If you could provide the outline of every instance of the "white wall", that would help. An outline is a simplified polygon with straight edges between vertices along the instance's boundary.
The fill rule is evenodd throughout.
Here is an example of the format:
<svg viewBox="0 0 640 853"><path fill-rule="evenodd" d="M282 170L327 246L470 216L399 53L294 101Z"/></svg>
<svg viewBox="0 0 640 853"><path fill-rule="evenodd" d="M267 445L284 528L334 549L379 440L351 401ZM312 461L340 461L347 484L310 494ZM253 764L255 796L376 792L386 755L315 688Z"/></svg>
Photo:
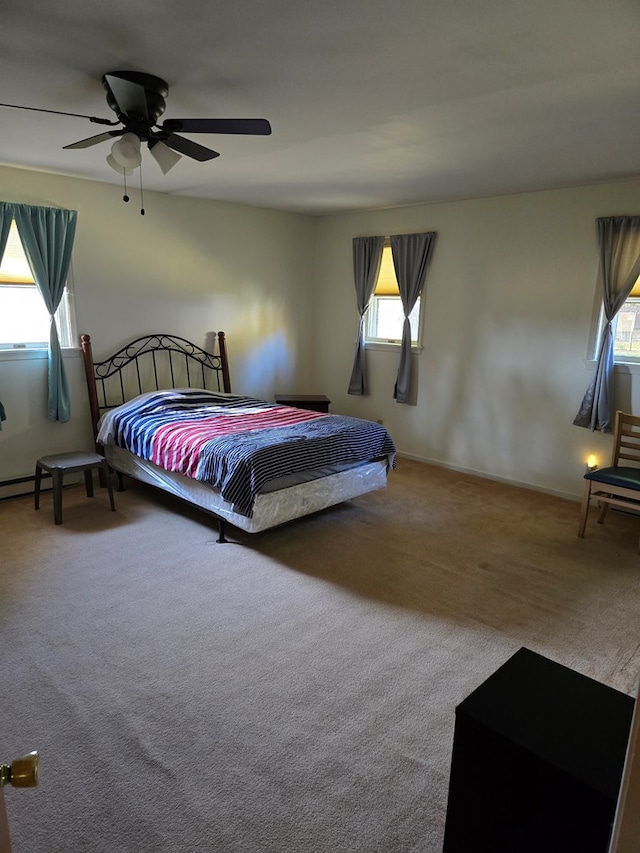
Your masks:
<svg viewBox="0 0 640 853"><path fill-rule="evenodd" d="M318 221L316 276L315 341L327 340L327 346L317 346L313 387L331 398L334 411L384 421L401 452L422 459L571 496L581 495L585 461L590 452L596 452L602 462L610 452L611 438L571 425L594 369L585 363L592 319L598 258L594 223L598 216L639 213L640 180L631 181L547 192L382 210L328 218ZM416 405L398 405L392 398L398 360L396 353L373 351L367 353L370 395L362 398L346 394L352 364L357 323L352 273L352 237L433 230L438 232L426 285L424 351L414 357ZM624 375L617 381L620 407L640 411L639 376Z"/></svg>
<svg viewBox="0 0 640 853"><path fill-rule="evenodd" d="M223 330L227 333L233 390L269 399L277 392L292 392L309 382L312 356L312 315L309 309L314 251L314 219L237 205L176 197L157 193L145 193L146 216L141 216L135 190L128 206L122 202L122 190L116 186L41 173L0 167L0 198L4 200L65 207L79 211L72 272L78 333L90 333L96 359L108 354L132 338L150 332L173 332L204 346L207 332ZM33 473L35 459L44 453L92 447L88 406L79 354L66 358L72 400L72 420L67 425L46 421L46 361L20 353L0 356L0 397L8 413L0 435L0 481Z"/></svg>
<svg viewBox="0 0 640 853"><path fill-rule="evenodd" d="M204 345L207 331L222 329L228 334L233 390L270 399L278 392L327 393L336 412L383 420L403 454L570 496L581 494L585 458L594 451L605 461L611 438L571 425L593 370L585 361L592 318L597 264L595 218L605 215L639 212L640 180L555 191L394 209L315 219L242 206L150 193L145 194L146 216L140 217L135 192L129 205L123 204L118 186L0 167L0 199L62 206L79 210L73 269L78 332L91 333L97 359L139 334L170 330ZM352 273L351 239L357 235L398 233L433 229L439 233L427 278L424 351L415 357L414 405L397 405L392 398L398 356L387 352L368 352L370 395L362 398L347 395L357 323ZM0 355L0 395L9 416L0 433L0 480L32 474L35 457L44 453L92 446L82 366L76 353L66 359L72 394L72 421L65 425L46 421L45 389L46 361ZM618 375L618 403L624 409L640 412L640 375Z"/></svg>

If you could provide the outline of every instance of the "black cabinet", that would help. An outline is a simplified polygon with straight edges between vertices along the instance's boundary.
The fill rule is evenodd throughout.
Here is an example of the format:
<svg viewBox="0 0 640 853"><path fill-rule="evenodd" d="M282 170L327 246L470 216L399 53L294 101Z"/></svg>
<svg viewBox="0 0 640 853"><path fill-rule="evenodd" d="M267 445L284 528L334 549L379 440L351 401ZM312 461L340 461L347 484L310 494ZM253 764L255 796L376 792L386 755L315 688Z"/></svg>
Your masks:
<svg viewBox="0 0 640 853"><path fill-rule="evenodd" d="M633 698L615 690L523 647L457 707L444 845L445 853L606 853L613 822L634 705Z"/></svg>

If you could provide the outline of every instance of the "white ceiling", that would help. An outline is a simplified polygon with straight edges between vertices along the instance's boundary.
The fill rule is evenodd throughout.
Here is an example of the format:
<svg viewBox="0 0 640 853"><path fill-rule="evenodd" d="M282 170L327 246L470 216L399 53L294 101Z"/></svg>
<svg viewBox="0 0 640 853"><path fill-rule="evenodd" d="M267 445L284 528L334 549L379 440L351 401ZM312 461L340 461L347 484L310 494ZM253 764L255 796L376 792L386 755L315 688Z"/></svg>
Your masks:
<svg viewBox="0 0 640 853"><path fill-rule="evenodd" d="M190 138L220 152L220 157L203 164L184 158L164 177L147 151L142 165L145 188L181 195L210 198L317 215L353 210L553 188L640 175L640 2L636 0L327 0L109 0L3 0L0 31L0 102L112 118L100 80L105 72L136 69L165 78L170 88L165 118L265 117L274 131L268 138L194 134ZM121 184L121 178L106 165L109 142L81 150L63 150L63 146L104 130L82 118L0 108L0 163Z"/></svg>

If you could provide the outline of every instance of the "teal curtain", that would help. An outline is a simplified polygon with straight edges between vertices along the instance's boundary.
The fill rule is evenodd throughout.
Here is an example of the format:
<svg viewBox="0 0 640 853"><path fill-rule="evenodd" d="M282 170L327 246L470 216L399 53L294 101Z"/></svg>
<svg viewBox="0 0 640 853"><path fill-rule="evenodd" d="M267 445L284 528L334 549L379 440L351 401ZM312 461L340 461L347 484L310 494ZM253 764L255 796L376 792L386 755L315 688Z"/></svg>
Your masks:
<svg viewBox="0 0 640 853"><path fill-rule="evenodd" d="M0 202L0 263L3 258L13 216L12 204L10 205L5 202Z"/></svg>
<svg viewBox="0 0 640 853"><path fill-rule="evenodd" d="M3 257L13 216L12 209L5 203L0 201L0 263ZM0 401L0 429L2 429L2 421L6 420L6 411Z"/></svg>
<svg viewBox="0 0 640 853"><path fill-rule="evenodd" d="M70 398L54 316L62 298L69 269L76 228L77 212L68 210L15 204L13 211L21 241L36 284L50 315L50 336L48 352L48 418L52 421L68 422L70 418Z"/></svg>

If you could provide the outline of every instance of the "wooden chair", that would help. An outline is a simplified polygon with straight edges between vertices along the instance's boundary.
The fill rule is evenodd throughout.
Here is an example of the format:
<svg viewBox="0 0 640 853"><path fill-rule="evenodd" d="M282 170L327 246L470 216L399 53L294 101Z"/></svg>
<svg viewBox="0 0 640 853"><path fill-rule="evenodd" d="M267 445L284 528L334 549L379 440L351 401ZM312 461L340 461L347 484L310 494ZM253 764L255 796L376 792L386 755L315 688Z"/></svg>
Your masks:
<svg viewBox="0 0 640 853"><path fill-rule="evenodd" d="M604 522L609 506L618 506L640 514L640 461L640 417L617 411L615 419L614 442L610 466L585 473L585 488L582 502L578 536L584 537L590 502L592 498L597 498L600 509L598 523Z"/></svg>

